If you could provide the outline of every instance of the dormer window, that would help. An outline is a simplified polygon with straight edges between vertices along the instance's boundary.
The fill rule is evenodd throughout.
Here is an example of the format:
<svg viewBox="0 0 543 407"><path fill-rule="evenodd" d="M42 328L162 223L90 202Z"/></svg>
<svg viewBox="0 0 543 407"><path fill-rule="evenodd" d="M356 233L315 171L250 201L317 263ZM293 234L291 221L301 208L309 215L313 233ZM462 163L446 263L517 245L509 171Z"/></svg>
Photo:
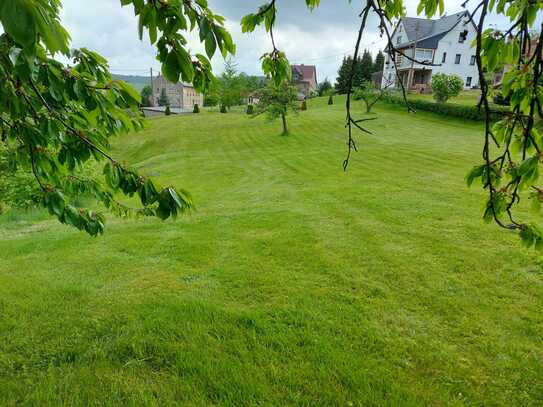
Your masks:
<svg viewBox="0 0 543 407"><path fill-rule="evenodd" d="M466 29L459 34L459 38L458 42L460 43L464 43L466 40L468 35L468 31Z"/></svg>

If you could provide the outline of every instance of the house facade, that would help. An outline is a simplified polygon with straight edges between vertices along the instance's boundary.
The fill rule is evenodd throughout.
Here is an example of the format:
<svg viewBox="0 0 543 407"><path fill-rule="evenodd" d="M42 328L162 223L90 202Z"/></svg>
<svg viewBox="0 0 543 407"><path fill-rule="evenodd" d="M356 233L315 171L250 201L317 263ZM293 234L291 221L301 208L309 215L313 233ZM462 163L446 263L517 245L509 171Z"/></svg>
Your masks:
<svg viewBox="0 0 543 407"><path fill-rule="evenodd" d="M292 65L292 81L293 85L297 87L298 91L298 98L301 100L305 99L310 96L317 91L318 84L317 79L317 73L315 65L306 65L302 64L300 65Z"/></svg>
<svg viewBox="0 0 543 407"><path fill-rule="evenodd" d="M464 82L464 89L478 88L479 84L475 54L475 50L471 45L476 36L476 27L470 20L468 12L462 12L434 20L407 17L400 19L392 35L392 41L396 49L406 55L418 61L434 64L428 65L413 62L400 53L396 53L395 57L396 67L393 61L391 50L386 50L385 66L381 83L381 88L398 88L402 82L407 89L423 92L431 92L431 79L433 75L438 73L455 74L461 77Z"/></svg>
<svg viewBox="0 0 543 407"><path fill-rule="evenodd" d="M152 79L152 87L153 91L152 96L152 103L153 107L158 107L162 91L164 89L171 108L175 108L192 111L196 103L201 107L204 102L204 96L195 90L193 85L191 84L180 82L175 84L166 80L161 74L157 77Z"/></svg>

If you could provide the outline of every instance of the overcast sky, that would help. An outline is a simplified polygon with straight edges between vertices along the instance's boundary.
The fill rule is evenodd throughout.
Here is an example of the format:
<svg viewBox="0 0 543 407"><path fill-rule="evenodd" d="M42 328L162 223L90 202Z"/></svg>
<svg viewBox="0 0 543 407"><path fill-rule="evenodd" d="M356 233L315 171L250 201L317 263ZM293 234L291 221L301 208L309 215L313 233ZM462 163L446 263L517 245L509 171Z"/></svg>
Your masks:
<svg viewBox="0 0 543 407"><path fill-rule="evenodd" d="M288 59L293 63L315 64L317 68L319 81L327 77L334 81L343 56L352 52L356 38L362 1L353 0L352 5L346 0L321 0L321 6L312 13L306 8L304 0L278 0L279 15L276 36L278 47L287 52ZM97 51L108 59L114 73L141 75L147 75L150 68L158 69L159 65L155 59L155 51L146 38L140 42L137 35L137 20L134 16L132 7L121 8L119 0L64 0L62 19L72 36L72 47L86 47ZM237 46L236 60L239 70L251 74L261 74L259 59L262 54L270 49L269 38L261 28L249 35L240 33L239 22L242 16L256 10L266 0L209 0L210 7L217 13L227 18L226 26L231 33ZM372 18L368 26L369 30L362 43L374 54L385 45L378 35L376 20ZM462 11L461 4L464 0L446 0L448 15ZM190 35L189 42L191 50L200 52L204 51L195 35ZM213 59L214 71L220 74L223 64L222 56L218 55ZM409 16L415 16L415 0L407 0ZM499 24L503 21L493 19Z"/></svg>

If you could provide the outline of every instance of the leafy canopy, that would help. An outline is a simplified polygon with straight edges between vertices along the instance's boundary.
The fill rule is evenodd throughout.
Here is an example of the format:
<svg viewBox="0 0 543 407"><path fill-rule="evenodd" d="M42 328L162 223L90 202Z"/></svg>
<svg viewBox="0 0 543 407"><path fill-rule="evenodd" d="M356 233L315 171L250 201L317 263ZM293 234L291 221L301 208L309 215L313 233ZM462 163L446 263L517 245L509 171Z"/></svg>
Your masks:
<svg viewBox="0 0 543 407"><path fill-rule="evenodd" d="M60 0L13 0L0 2L0 21L5 33L0 36L0 130L3 145L10 159L10 167L23 169L32 173L39 186L44 206L62 222L95 235L103 233L105 218L101 211L80 207L75 198L82 194L94 197L103 207L120 216L136 215L151 216L167 219L187 210L193 205L187 192L171 187L161 187L155 181L116 159L108 153L110 137L141 129L144 123L138 108L141 101L140 95L124 82L113 80L106 61L99 55L87 49L70 50L70 37L60 23L59 16L61 4ZM186 1L122 0L121 5L132 5L139 20L139 36L143 37L144 30L148 31L150 42L157 47L157 59L161 62L164 75L171 81L185 80L194 83L199 90L205 89L212 77L209 59L218 50L225 56L236 51L231 38L223 26L224 19L211 11L204 0ZM207 55L191 55L186 47L187 42L182 34L197 27ZM91 161L106 161L102 174L80 177L80 169ZM116 199L118 191L128 197L138 197L136 208ZM61 53L71 61L67 66L54 58Z"/></svg>

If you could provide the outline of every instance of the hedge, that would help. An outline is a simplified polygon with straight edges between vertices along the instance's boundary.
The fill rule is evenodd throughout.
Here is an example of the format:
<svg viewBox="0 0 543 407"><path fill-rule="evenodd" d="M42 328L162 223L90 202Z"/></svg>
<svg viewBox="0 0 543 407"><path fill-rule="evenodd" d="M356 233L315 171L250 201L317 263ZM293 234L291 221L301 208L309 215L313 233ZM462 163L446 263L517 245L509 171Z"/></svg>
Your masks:
<svg viewBox="0 0 543 407"><path fill-rule="evenodd" d="M447 116L477 121L485 121L485 114L483 109L479 110L477 106L462 105L445 103L438 103L431 101L416 99L408 99L411 107L416 110L425 111ZM382 100L383 102L388 104L405 106L405 102L402 96L389 95L385 95ZM492 109L494 111L491 116L491 120L498 120L503 115L499 113L508 111L508 108L497 106L493 106Z"/></svg>

